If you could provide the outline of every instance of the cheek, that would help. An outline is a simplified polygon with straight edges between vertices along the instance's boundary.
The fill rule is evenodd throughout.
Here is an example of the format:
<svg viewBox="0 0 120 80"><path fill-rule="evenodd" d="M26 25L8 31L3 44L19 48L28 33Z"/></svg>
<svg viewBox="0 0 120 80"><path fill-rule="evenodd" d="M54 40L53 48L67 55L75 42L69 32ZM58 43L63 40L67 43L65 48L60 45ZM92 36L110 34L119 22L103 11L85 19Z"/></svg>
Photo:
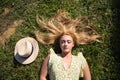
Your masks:
<svg viewBox="0 0 120 80"><path fill-rule="evenodd" d="M64 45L60 43L59 42L59 46L62 47Z"/></svg>
<svg viewBox="0 0 120 80"><path fill-rule="evenodd" d="M61 49L63 46L64 48L64 44L60 44Z"/></svg>
<svg viewBox="0 0 120 80"><path fill-rule="evenodd" d="M74 44L71 46L74 47Z"/></svg>
<svg viewBox="0 0 120 80"><path fill-rule="evenodd" d="M72 49L74 46L74 44L71 44Z"/></svg>

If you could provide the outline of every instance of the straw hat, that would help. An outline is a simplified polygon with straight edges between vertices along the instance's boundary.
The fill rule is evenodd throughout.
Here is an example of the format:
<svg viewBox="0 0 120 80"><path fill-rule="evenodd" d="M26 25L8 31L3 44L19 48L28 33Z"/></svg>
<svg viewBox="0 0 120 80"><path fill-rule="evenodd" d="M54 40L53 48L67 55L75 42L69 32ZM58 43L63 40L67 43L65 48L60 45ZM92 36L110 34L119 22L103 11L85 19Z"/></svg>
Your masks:
<svg viewBox="0 0 120 80"><path fill-rule="evenodd" d="M39 49L38 43L35 39L30 37L25 37L27 38L23 38L18 41L15 46L14 55L15 58L19 63L24 64L28 64L34 61L37 57Z"/></svg>

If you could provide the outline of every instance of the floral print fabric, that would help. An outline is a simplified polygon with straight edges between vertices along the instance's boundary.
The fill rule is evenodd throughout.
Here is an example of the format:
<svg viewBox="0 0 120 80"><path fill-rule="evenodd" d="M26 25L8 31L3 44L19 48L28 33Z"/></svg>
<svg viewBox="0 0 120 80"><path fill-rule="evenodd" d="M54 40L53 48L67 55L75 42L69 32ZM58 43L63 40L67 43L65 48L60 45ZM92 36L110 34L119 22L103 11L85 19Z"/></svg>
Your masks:
<svg viewBox="0 0 120 80"><path fill-rule="evenodd" d="M72 61L70 67L67 69L66 70L62 62L62 58L60 54L56 54L52 48L50 50L50 57L48 65L49 74L50 80L79 80L79 77L83 77L83 71L82 73L84 66L85 68L86 63L86 59L84 57L80 51L79 53L77 56L73 56L72 54Z"/></svg>

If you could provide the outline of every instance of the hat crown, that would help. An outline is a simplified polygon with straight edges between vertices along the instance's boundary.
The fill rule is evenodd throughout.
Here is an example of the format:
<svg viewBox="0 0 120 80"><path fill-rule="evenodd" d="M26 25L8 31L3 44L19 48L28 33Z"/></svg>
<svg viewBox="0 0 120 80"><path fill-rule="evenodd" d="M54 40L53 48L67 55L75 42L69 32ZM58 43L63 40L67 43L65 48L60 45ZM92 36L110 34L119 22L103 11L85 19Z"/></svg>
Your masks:
<svg viewBox="0 0 120 80"><path fill-rule="evenodd" d="M20 45L19 43L18 50L18 54L22 57L29 57L31 55L32 49L32 44L28 41L23 41Z"/></svg>

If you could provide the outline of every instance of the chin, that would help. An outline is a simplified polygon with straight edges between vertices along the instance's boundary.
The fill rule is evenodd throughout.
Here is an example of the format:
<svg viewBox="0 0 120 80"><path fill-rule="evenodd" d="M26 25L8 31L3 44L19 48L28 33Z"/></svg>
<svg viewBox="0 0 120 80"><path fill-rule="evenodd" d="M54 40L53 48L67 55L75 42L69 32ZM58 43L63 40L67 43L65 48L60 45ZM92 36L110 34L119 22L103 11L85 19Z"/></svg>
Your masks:
<svg viewBox="0 0 120 80"><path fill-rule="evenodd" d="M71 51L67 50L63 50L64 53L69 53Z"/></svg>

